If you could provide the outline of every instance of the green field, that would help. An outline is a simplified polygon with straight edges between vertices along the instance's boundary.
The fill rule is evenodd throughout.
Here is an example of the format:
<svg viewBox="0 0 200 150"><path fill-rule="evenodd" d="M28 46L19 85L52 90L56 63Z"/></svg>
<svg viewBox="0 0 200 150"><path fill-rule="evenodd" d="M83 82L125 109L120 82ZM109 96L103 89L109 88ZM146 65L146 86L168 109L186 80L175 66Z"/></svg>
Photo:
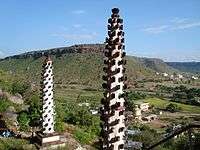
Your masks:
<svg viewBox="0 0 200 150"><path fill-rule="evenodd" d="M149 104L156 106L154 107L162 109L166 108L166 106L170 103L177 104L179 108L180 107L181 107L181 111L183 112L192 113L199 113L200 115L200 106L195 106L183 104L169 101L168 100L164 100L157 98L147 98L149 99L145 99L144 102L146 102L151 103Z"/></svg>

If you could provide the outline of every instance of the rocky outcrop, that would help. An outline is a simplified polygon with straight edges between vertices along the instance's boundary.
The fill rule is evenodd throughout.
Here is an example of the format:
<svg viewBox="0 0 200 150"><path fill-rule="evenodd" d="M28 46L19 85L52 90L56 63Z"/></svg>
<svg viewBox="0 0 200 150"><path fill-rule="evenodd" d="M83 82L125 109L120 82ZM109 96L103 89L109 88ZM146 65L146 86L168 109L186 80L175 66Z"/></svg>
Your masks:
<svg viewBox="0 0 200 150"><path fill-rule="evenodd" d="M104 50L105 45L103 44L82 44L78 45L74 45L69 47L51 48L53 49L43 50L27 52L19 55L10 56L3 59L1 60L9 59L13 59L11 58L18 59L31 58L31 57L35 59L39 58L43 56L52 55L56 55L54 56L59 57L63 55L63 54L72 53L102 53Z"/></svg>
<svg viewBox="0 0 200 150"><path fill-rule="evenodd" d="M11 95L11 94L7 92L2 90L1 88L0 90L0 98L4 98L10 101L15 104L20 104L20 105L24 104L24 102L23 97L19 94Z"/></svg>
<svg viewBox="0 0 200 150"><path fill-rule="evenodd" d="M21 95L19 94L17 94L13 96L8 96L8 100L9 100L14 103L17 104L23 104L24 102L24 101Z"/></svg>
<svg viewBox="0 0 200 150"><path fill-rule="evenodd" d="M17 117L18 115L14 107L13 106L9 106L5 112L3 113L3 117L5 121L8 128L11 129L18 129L19 126L18 125Z"/></svg>

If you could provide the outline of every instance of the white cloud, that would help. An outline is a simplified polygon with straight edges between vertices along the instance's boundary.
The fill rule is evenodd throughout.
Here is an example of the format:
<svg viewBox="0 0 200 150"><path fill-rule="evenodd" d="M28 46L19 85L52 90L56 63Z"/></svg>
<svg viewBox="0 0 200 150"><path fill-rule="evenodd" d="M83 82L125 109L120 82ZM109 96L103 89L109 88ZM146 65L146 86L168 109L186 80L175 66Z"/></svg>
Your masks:
<svg viewBox="0 0 200 150"><path fill-rule="evenodd" d="M86 13L86 11L84 10L75 10L73 11L72 12L72 13L78 15Z"/></svg>
<svg viewBox="0 0 200 150"><path fill-rule="evenodd" d="M83 26L80 24L74 24L73 27L76 28L81 28Z"/></svg>
<svg viewBox="0 0 200 150"><path fill-rule="evenodd" d="M180 18L176 17L172 19L171 18L170 22L175 23L183 23L188 21L190 19L186 18Z"/></svg>
<svg viewBox="0 0 200 150"><path fill-rule="evenodd" d="M200 25L200 21L198 22L194 22L181 24L176 26L173 28L171 29L177 30L186 29L195 27L199 27Z"/></svg>
<svg viewBox="0 0 200 150"><path fill-rule="evenodd" d="M0 50L0 58L5 56L4 52Z"/></svg>
<svg viewBox="0 0 200 150"><path fill-rule="evenodd" d="M164 32L172 31L177 30L181 30L188 29L196 27L200 27L200 21L192 21L187 18L174 18L170 20L168 24L165 24L157 26L153 26L147 27L143 29L141 29L145 32L153 34L156 34Z"/></svg>
<svg viewBox="0 0 200 150"><path fill-rule="evenodd" d="M61 37L67 40L91 40L96 38L97 34L96 32L92 32L94 33L82 34L54 34L51 36Z"/></svg>
<svg viewBox="0 0 200 150"><path fill-rule="evenodd" d="M157 50L146 51L140 50L134 50L134 51L133 55L141 57L156 58L160 58L164 60L165 61L200 61L200 55L199 51L200 51L199 49L186 50L170 49L172 50L167 50L163 51Z"/></svg>
<svg viewBox="0 0 200 150"><path fill-rule="evenodd" d="M166 30L170 27L167 25L163 25L159 26L153 27L148 27L142 30L149 33L157 34L158 33L165 32L165 30Z"/></svg>

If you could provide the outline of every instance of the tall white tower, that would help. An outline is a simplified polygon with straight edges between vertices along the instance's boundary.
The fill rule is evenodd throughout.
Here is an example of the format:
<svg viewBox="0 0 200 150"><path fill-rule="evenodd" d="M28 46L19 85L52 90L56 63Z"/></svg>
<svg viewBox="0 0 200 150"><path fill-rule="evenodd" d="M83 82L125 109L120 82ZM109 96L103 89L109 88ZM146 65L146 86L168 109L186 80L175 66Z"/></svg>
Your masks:
<svg viewBox="0 0 200 150"><path fill-rule="evenodd" d="M105 90L104 97L102 100L101 118L102 122L102 130L101 135L102 139L102 150L123 150L125 146L125 117L124 113L125 109L125 100L124 98L125 94L124 90L126 87L125 83L126 78L124 75L125 70L124 66L126 62L123 58L125 56L124 47L124 39L123 24L122 26L123 20L119 16L119 8L113 8L111 18L108 19L108 37L106 40L105 57L104 64L107 66L103 68L106 75L102 77L105 82L102 86Z"/></svg>
<svg viewBox="0 0 200 150"><path fill-rule="evenodd" d="M63 139L62 137L61 139L61 134L57 133L54 131L55 117L54 103L53 96L53 74L52 69L53 71L52 60L49 58L51 57L47 57L44 62L43 65L42 77L41 86L42 111L42 117L41 115L42 120L41 127L42 125L42 130L39 132L37 132L37 142L35 143L38 148L38 149L43 150L60 147L65 146L65 139L63 135L62 134Z"/></svg>
<svg viewBox="0 0 200 150"><path fill-rule="evenodd" d="M42 91L42 101L43 105L42 112L42 128L43 128L42 132L45 134L55 133L54 132L54 114L55 116L54 109L53 92L53 74L52 69L53 71L52 63L52 59L51 61L50 57L47 57L43 65L42 80L42 85L41 83Z"/></svg>

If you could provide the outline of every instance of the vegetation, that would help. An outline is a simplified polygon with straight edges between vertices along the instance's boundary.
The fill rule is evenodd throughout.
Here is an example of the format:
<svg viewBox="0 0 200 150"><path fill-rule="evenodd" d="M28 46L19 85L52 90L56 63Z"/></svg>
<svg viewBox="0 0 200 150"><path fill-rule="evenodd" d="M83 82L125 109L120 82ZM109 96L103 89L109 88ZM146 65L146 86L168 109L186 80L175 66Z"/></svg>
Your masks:
<svg viewBox="0 0 200 150"><path fill-rule="evenodd" d="M185 72L200 73L200 62L167 62L168 65L172 66L172 67L184 72Z"/></svg>
<svg viewBox="0 0 200 150"><path fill-rule="evenodd" d="M66 130L72 134L74 138L82 144L94 144L97 140L100 133L100 119L98 115L92 115L90 110L98 110L103 93L101 88L103 69L102 45L81 45L75 47L52 49L47 51L33 52L4 59L0 61L0 89L12 95L20 94L24 100L23 108L17 109L18 114L18 122L22 131L29 131L31 127L36 127L40 124L41 108L41 102L39 94L39 86L41 69L41 65L44 58L42 52L51 54L54 62L55 86L56 121L55 128L57 132L65 132ZM179 113L174 114L168 112L177 112L185 114L191 114L200 113L200 107L196 106L198 103L200 95L200 90L196 87L182 86L177 82L174 86L169 85L169 79L155 76L155 71L172 73L178 71L168 66L162 61L158 59L137 58L135 57L127 56L128 63L126 67L127 71L129 90L127 97L127 106L130 111L133 111L134 107L134 102L142 100L151 104L153 112L158 113L158 109L167 110L166 113L175 116ZM152 129L150 123L146 125L136 125L131 127L132 129L136 128L142 131L141 135L128 138L143 142L145 147L147 147L162 137L161 132L158 132L159 129ZM20 140L7 139L7 140L0 140L0 148L12 149L14 145L16 149L22 149L22 145L26 144L26 141ZM187 139L183 138L175 141L170 141L156 149L163 150L184 149L184 143ZM17 108L17 106L8 101L6 97L0 97L0 113L6 111L7 106L13 106ZM87 102L89 106L81 105L79 105ZM168 117L166 120L162 118L159 120L167 122ZM24 108L27 104L29 108ZM67 129L70 125L71 129Z"/></svg>
<svg viewBox="0 0 200 150"><path fill-rule="evenodd" d="M23 150L26 144L27 144L29 143L25 140L13 138L5 138L7 139L0 138L0 150L15 150L13 149L18 150Z"/></svg>
<svg viewBox="0 0 200 150"><path fill-rule="evenodd" d="M0 113L4 112L4 110L5 112L9 105L10 106L11 105L9 101L5 98L4 97L0 97Z"/></svg>
<svg viewBox="0 0 200 150"><path fill-rule="evenodd" d="M99 89L101 86L101 77L103 73L103 66L102 49L94 46L95 45L89 45L91 46L81 47L86 49L86 53L77 53L74 49L71 51L68 50L61 52L57 49L53 50L49 50L49 52L52 56L54 62L54 66L55 82L62 85L67 85L71 84L75 85L85 85L89 86L94 89ZM41 64L44 58L39 54L37 54L41 52L34 52L30 54L27 54L11 57L11 59L4 59L0 61L0 69L7 71L14 75L21 75L24 79L24 80L38 84L40 80ZM155 74L154 68L146 66L142 61L143 60L131 56L127 56L127 73L130 84L134 84L136 78L140 79L144 79L146 77L153 77ZM75 46L75 50L78 50L79 48ZM57 53L61 53L58 58ZM92 51L95 53L87 53Z"/></svg>
<svg viewBox="0 0 200 150"><path fill-rule="evenodd" d="M181 104L176 102L172 102L167 100L163 100L158 98L150 98L146 99L143 101L148 102L152 105L154 105L154 107L161 109L165 109L167 105L171 103L176 105L182 109L179 111L183 112L196 113L200 113L200 107L198 106L193 106L185 104Z"/></svg>
<svg viewBox="0 0 200 150"><path fill-rule="evenodd" d="M172 113L179 111L181 108L177 106L179 105L171 103L170 103L166 106L166 110L171 112Z"/></svg>
<svg viewBox="0 0 200 150"><path fill-rule="evenodd" d="M24 131L28 131L29 127L30 119L27 113L28 112L21 112L18 117L17 119L20 126L20 130Z"/></svg>

